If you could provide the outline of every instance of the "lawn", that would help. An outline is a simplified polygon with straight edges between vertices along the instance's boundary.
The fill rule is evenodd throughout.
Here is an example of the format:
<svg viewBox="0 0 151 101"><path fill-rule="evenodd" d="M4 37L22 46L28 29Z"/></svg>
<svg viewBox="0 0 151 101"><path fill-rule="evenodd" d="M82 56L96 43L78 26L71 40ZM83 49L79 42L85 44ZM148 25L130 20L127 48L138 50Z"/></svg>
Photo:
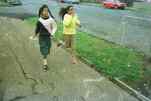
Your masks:
<svg viewBox="0 0 151 101"><path fill-rule="evenodd" d="M116 77L121 79L125 81L129 81L132 82L141 79L143 71L142 69L143 65L142 63L143 59L144 58L142 54L136 52L131 49L118 45L111 43L107 41L90 35L89 33L81 32L78 31L76 37L76 48L77 56L80 57L81 57L89 61L91 65L92 64L95 65L95 69L96 69L106 76L113 77L113 78ZM63 38L62 35L62 24L60 23L58 23L58 30L56 34L55 35L56 40L60 40ZM29 18L24 21L28 22L31 26L34 26L36 22L37 18Z"/></svg>

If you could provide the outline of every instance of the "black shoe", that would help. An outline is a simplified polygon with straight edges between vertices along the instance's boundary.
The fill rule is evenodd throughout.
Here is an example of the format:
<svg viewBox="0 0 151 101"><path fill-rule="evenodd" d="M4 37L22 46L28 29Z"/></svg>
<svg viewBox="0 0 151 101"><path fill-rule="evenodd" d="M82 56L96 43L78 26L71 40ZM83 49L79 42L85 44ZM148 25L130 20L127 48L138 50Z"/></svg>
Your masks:
<svg viewBox="0 0 151 101"><path fill-rule="evenodd" d="M48 71L48 65L44 65L43 69L44 71Z"/></svg>

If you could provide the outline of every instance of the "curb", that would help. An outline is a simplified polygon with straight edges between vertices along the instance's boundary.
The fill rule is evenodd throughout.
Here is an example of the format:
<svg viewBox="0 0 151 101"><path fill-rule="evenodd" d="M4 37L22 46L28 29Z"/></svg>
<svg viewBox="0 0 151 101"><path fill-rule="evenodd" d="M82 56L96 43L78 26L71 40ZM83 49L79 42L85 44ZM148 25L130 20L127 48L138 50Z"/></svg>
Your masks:
<svg viewBox="0 0 151 101"><path fill-rule="evenodd" d="M105 75L105 77L115 84L128 93L136 98L140 101L151 101L151 99L150 99L142 94L131 87L129 86L128 85L117 78L113 78L107 77ZM95 67L95 65L88 60L83 57L78 56L79 59L83 61L82 62L86 63L88 65L92 68L97 72L99 72L100 75L100 73Z"/></svg>
<svg viewBox="0 0 151 101"><path fill-rule="evenodd" d="M127 92L135 97L140 101L151 101L150 99L142 94L136 90L129 86L125 83L117 78L114 78L110 80L119 86L119 87L127 91Z"/></svg>

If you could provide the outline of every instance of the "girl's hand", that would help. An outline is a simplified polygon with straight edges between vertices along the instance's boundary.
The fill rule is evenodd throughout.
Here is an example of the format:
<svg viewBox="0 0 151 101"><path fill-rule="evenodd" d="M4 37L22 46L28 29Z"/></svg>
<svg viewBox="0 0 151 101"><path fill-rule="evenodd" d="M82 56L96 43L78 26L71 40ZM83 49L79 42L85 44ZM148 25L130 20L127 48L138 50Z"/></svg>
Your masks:
<svg viewBox="0 0 151 101"><path fill-rule="evenodd" d="M81 24L77 23L77 25L80 29L82 27Z"/></svg>
<svg viewBox="0 0 151 101"><path fill-rule="evenodd" d="M53 39L54 39L54 35L51 35L50 38Z"/></svg>
<svg viewBox="0 0 151 101"><path fill-rule="evenodd" d="M77 13L73 12L72 11L71 16L75 16L76 14Z"/></svg>
<svg viewBox="0 0 151 101"><path fill-rule="evenodd" d="M33 36L28 37L32 40L36 40L36 36L35 35Z"/></svg>

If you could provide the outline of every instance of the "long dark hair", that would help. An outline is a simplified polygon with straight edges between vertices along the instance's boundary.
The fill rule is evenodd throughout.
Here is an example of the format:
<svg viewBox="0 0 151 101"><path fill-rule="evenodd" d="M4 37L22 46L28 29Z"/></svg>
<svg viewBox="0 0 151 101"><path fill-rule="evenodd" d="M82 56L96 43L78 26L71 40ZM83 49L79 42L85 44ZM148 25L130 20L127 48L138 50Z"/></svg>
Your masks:
<svg viewBox="0 0 151 101"><path fill-rule="evenodd" d="M59 12L59 15L62 19L63 20L65 14L68 13L68 12L71 7L72 7L74 6L70 5L69 6L61 8Z"/></svg>
<svg viewBox="0 0 151 101"><path fill-rule="evenodd" d="M50 10L46 4L45 4L41 6L39 10L38 16L40 17L42 12L43 12L44 8L47 8L48 10L49 15L54 19L55 19Z"/></svg>

